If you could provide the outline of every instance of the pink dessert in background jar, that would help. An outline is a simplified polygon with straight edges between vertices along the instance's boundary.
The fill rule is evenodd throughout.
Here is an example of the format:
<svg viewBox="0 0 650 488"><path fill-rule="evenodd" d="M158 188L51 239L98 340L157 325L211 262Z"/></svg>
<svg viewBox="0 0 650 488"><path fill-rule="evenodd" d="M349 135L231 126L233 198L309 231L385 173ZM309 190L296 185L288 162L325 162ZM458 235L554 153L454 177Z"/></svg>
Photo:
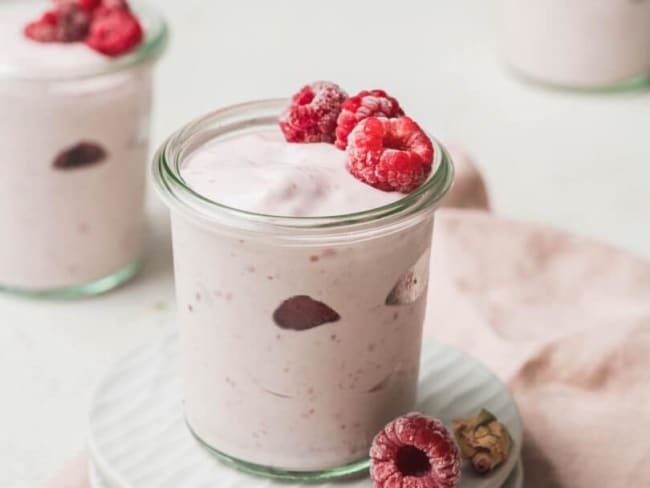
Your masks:
<svg viewBox="0 0 650 488"><path fill-rule="evenodd" d="M556 85L579 88L602 88L624 86L645 81L650 75L650 0L500 0L502 27L502 42L507 62L519 73L536 80Z"/></svg>
<svg viewBox="0 0 650 488"><path fill-rule="evenodd" d="M104 10L99 15L76 6L72 12L60 13L47 2L11 0L0 5L0 143L5 155L3 176L0 180L0 218L4 237L0 242L0 290L33 296L70 297L99 293L118 285L133 275L142 252L145 166L148 148L152 69L165 44L166 28L162 19L151 10L130 10L127 14ZM127 40L104 29L98 49L116 48L110 56L91 47L93 33L116 15L121 15L143 25L140 39L131 34ZM45 8L55 9L43 15Z"/></svg>
<svg viewBox="0 0 650 488"><path fill-rule="evenodd" d="M390 420L413 409L416 394L434 209L451 184L453 170L444 149L435 141L412 142L424 135L413 121L358 123L347 139L347 151L335 147L336 113L312 118L310 106L320 95L301 96L307 110L299 116L282 114L279 131L276 121L287 101L277 100L254 102L214 112L172 136L160 150L153 165L158 190L171 209L176 284L186 416L191 432L216 456L240 468L270 477L319 479L348 475L367 468L369 446L376 433ZM412 185L418 186L408 193L381 190L372 186ZM387 171L399 161L405 172ZM398 133L404 126L412 132Z"/></svg>

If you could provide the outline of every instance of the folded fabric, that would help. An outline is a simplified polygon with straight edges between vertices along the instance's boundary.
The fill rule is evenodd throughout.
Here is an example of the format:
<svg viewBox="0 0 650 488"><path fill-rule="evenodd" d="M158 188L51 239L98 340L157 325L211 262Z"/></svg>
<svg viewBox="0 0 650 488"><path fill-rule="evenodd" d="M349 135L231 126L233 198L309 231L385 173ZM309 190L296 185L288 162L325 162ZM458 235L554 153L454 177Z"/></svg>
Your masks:
<svg viewBox="0 0 650 488"><path fill-rule="evenodd" d="M523 452L527 488L569 487L573 488L650 486L650 275L650 263L604 245L587 241L550 229L501 220L479 212L441 211L438 216L432 263L426 332L440 340L455 345L481 360L511 386L521 411L525 432Z"/></svg>
<svg viewBox="0 0 650 488"><path fill-rule="evenodd" d="M478 209L489 210L490 206L487 187L483 175L476 165L472 157L467 152L457 145L452 145L448 144L447 147L455 168L455 181L453 187L447 196L443 199L442 206L450 208Z"/></svg>

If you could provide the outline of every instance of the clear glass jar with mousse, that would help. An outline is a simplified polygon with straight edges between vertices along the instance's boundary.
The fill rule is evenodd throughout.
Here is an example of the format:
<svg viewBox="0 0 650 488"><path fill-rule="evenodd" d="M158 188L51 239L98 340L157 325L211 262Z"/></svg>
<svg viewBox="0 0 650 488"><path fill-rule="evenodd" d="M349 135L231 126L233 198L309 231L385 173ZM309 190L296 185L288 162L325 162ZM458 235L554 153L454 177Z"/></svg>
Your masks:
<svg viewBox="0 0 650 488"><path fill-rule="evenodd" d="M650 79L650 0L499 0L500 7L502 47L506 60L515 72L525 78L541 83L561 88L585 90L617 90L638 88L647 86Z"/></svg>
<svg viewBox="0 0 650 488"><path fill-rule="evenodd" d="M2 227L0 246L0 291L35 297L70 298L101 293L122 284L137 272L142 252L144 219L144 200L149 137L153 64L164 51L168 35L167 25L157 11L136 3L132 6L145 28L145 38L136 50L120 57L102 60L100 55L76 51L94 62L79 64L69 50L90 50L81 44L41 44L17 37L26 21L36 17L44 7L44 2L10 0L0 5L0 15L12 16L12 32L5 28L0 35L16 49L26 49L13 58L0 56L0 142L4 155L3 176L0 180L0 220ZM38 59L29 58L33 48L40 50Z"/></svg>
<svg viewBox="0 0 650 488"><path fill-rule="evenodd" d="M212 454L235 467L269 477L319 480L349 475L368 468L368 451L372 438L389 420L413 409L416 394L434 210L452 185L453 167L445 149L434 140L435 158L431 177L415 191L390 205L352 214L322 217L287 217L258 214L224 205L194 192L180 175L183 161L204 145L238 135L276 127L277 118L286 100L266 100L229 107L196 120L170 137L155 155L153 171L156 187L171 211L177 301L186 420L193 434ZM291 299L328 307L321 323L303 327L278 320L278 315Z"/></svg>

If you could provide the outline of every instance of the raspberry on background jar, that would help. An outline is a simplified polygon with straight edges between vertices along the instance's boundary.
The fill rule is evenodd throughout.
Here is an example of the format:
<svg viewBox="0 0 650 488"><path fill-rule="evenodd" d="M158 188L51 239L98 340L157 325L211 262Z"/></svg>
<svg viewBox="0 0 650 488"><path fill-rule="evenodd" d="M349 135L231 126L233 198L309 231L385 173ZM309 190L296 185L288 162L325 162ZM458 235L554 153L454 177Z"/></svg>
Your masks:
<svg viewBox="0 0 650 488"><path fill-rule="evenodd" d="M583 89L632 88L647 84L650 74L650 0L500 0L502 49L506 60L516 73L536 81L562 87Z"/></svg>
<svg viewBox="0 0 650 488"><path fill-rule="evenodd" d="M326 217L284 217L251 212L216 202L195 191L180 174L185 161L215 143L274 128L286 100L266 100L221 109L187 125L165 142L154 158L154 181L162 198L170 208L171 214L185 415L190 430L206 449L218 458L247 471L275 478L323 480L367 470L369 446L375 434L390 420L413 409L417 384L434 210L451 185L454 169L443 147L434 140L433 172L418 189L389 205L360 212Z"/></svg>
<svg viewBox="0 0 650 488"><path fill-rule="evenodd" d="M142 250L144 215L145 169L148 147L153 65L163 52L167 39L167 25L156 11L136 4L132 7L146 30L142 42L130 52L112 58L100 54L79 42L38 42L25 36L22 29L40 16L47 2L9 0L0 4L0 61L0 144L6 154L0 188L0 219L3 237L0 241L0 290L32 297L69 298L97 294L115 287L131 278L138 269ZM40 24L27 29L32 36L49 35ZM76 31L65 28L62 35L76 35ZM110 45L103 43L97 47L109 49Z"/></svg>

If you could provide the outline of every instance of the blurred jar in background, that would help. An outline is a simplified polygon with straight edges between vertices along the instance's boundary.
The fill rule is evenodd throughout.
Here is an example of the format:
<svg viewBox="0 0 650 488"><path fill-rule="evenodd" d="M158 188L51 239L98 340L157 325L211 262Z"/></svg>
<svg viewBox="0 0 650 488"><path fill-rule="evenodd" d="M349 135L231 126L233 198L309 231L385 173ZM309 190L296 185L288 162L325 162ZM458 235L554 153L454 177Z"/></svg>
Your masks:
<svg viewBox="0 0 650 488"><path fill-rule="evenodd" d="M506 60L517 73L537 81L566 87L591 89L633 86L646 82L650 73L650 0L500 0L502 28L501 29L503 48Z"/></svg>
<svg viewBox="0 0 650 488"><path fill-rule="evenodd" d="M46 3L41 1L9 0L0 3L0 144L3 152L0 188L0 291L33 297L70 298L97 294L118 286L132 277L138 268L142 251L144 223L145 164L148 150L153 66L166 46L167 26L156 10L135 8L145 28L145 38L136 50L120 57L108 58L92 50L81 42L36 42L23 35L23 26L40 15Z"/></svg>

